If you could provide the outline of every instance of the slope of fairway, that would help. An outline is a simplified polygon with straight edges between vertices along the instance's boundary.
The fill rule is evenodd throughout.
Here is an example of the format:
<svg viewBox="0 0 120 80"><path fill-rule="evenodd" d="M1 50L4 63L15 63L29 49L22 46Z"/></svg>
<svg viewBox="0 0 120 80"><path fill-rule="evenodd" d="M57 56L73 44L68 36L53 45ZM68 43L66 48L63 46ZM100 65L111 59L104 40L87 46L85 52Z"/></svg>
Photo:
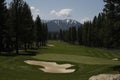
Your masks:
<svg viewBox="0 0 120 80"><path fill-rule="evenodd" d="M92 57L84 56L73 55L59 54L43 54L39 55L34 57L34 58L42 60L46 60L57 61L65 61L77 63L88 64L98 64L101 65L99 64L104 65L120 65L120 61L114 61L109 59L101 58Z"/></svg>
<svg viewBox="0 0 120 80"><path fill-rule="evenodd" d="M116 58L120 59L120 50L111 50L95 48L83 47L85 46L72 45L64 42L56 41L49 41L48 43L53 45L55 46L48 46L42 47L38 50L35 50L36 53L37 51L37 55L35 56L22 55L14 56L0 56L0 80L88 80L91 76L103 73L107 73L109 74L116 73L120 72L120 64L119 60L117 61L113 61L112 59ZM62 74L54 74L46 73L42 71L41 71L37 69L41 67L39 66L35 66L24 63L25 60L35 60L40 61L38 60L50 61L54 61L58 63L59 64L64 64L69 63L75 65L73 68L77 70L76 71L72 73ZM33 50L28 50L28 52L32 53L35 51ZM19 52L23 54L27 52L24 52L23 50Z"/></svg>
<svg viewBox="0 0 120 80"><path fill-rule="evenodd" d="M108 64L119 65L120 63L120 61L114 61L111 59L118 58L119 60L120 56L120 51L118 50L109 50L105 49L93 48L85 47L83 46L73 45L66 43L58 41L49 41L49 44L55 45L52 47L45 47L41 50L40 51L38 55L34 56L35 59L43 60L47 60L62 61L68 61L77 63L88 64L104 64L102 65Z"/></svg>
<svg viewBox="0 0 120 80"><path fill-rule="evenodd" d="M66 54L71 55L69 54L73 55L84 56L95 57L100 58L111 59L112 60L114 58L120 58L120 50L112 50L104 49L96 48L84 47L86 46L72 45L64 42L56 41L49 41L49 44L55 45L53 47L49 47L48 45L48 47L44 47L40 50L38 55L36 56L43 54L51 54L49 53L56 54Z"/></svg>

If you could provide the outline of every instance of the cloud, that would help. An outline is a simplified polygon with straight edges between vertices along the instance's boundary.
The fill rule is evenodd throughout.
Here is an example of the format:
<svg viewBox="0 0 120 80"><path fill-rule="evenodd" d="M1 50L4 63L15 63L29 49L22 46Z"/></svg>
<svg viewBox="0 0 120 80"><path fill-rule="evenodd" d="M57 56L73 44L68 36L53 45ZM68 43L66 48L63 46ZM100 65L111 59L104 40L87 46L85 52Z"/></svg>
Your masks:
<svg viewBox="0 0 120 80"><path fill-rule="evenodd" d="M61 9L60 11L52 10L50 13L59 17L70 17L71 15L72 9Z"/></svg>
<svg viewBox="0 0 120 80"><path fill-rule="evenodd" d="M35 20L38 14L39 16L40 14L40 10L36 8L33 6L30 7L30 8L33 15L33 19Z"/></svg>
<svg viewBox="0 0 120 80"><path fill-rule="evenodd" d="M84 17L83 20L82 18L80 22L83 23L90 20L88 17Z"/></svg>
<svg viewBox="0 0 120 80"><path fill-rule="evenodd" d="M31 5L30 9L33 10L36 8L32 6Z"/></svg>

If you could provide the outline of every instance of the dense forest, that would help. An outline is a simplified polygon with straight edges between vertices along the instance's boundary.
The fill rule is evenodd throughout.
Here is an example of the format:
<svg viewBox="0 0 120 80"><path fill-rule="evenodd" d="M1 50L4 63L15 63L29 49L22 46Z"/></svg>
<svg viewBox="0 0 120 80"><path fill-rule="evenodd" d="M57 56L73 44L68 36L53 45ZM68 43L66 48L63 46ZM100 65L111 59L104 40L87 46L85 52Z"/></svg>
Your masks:
<svg viewBox="0 0 120 80"><path fill-rule="evenodd" d="M35 21L34 22L30 7L29 6L25 1L21 0L11 0L13 1L9 4L8 9L5 2L5 0L0 0L0 55L3 52L7 52L16 51L16 54L19 54L19 50L23 50L23 48L26 52L28 50L26 49L39 48L41 46L46 45L47 39L47 35L48 31L47 29L47 25L46 23L42 23L40 18L38 15Z"/></svg>
<svg viewBox="0 0 120 80"><path fill-rule="evenodd" d="M74 26L70 28L68 29L70 30L60 30L59 36L60 34L60 40L65 41L70 43L75 44L83 45L91 47L97 47L112 48L119 49L120 47L120 0L104 0L105 4L105 6L103 10L103 12L99 13L99 15L94 17L93 21L88 21L83 24L81 24L83 25L78 27Z"/></svg>

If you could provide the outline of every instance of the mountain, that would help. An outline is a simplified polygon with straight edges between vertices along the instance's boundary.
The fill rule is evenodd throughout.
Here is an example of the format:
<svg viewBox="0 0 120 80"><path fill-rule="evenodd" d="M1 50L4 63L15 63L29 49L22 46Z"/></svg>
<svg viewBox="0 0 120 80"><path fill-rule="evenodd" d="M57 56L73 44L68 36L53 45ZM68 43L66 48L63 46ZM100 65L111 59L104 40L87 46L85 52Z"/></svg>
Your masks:
<svg viewBox="0 0 120 80"><path fill-rule="evenodd" d="M65 30L70 28L68 27L77 26L75 27L80 26L81 26L81 23L75 20L69 19L65 19L63 20L52 20L46 21L46 22L48 26L48 31L51 32L59 32L60 29Z"/></svg>

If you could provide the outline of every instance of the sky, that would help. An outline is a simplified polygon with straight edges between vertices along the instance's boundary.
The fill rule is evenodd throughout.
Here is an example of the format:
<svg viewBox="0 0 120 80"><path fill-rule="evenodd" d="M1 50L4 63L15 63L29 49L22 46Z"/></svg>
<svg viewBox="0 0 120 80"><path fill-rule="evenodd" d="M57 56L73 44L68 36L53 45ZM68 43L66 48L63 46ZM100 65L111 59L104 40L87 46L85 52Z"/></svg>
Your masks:
<svg viewBox="0 0 120 80"><path fill-rule="evenodd" d="M104 8L104 4L103 0L23 0L26 1L28 3L31 9L34 20L38 14L41 18L41 19L46 20L61 19L73 19L78 21L82 23L85 21L91 20L101 12L102 12L103 8ZM6 3L10 3L13 0L5 0L8 2Z"/></svg>

